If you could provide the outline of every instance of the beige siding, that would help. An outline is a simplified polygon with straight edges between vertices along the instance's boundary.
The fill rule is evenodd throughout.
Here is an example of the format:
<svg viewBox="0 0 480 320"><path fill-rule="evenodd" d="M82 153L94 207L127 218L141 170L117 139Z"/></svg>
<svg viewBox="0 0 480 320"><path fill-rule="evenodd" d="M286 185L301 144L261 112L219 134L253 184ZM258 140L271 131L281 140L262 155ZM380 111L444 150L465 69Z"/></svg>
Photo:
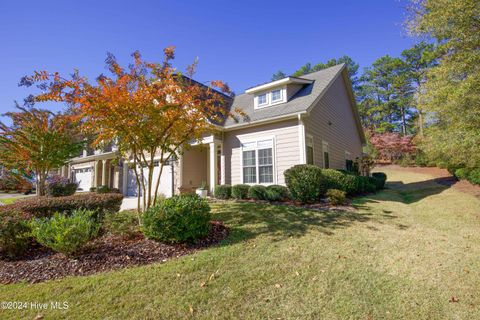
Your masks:
<svg viewBox="0 0 480 320"><path fill-rule="evenodd" d="M208 147L200 146L195 146L185 151L183 155L183 159L182 188L190 190L193 190L198 187L204 182L208 184L207 169L208 164L207 159L207 155L209 150Z"/></svg>
<svg viewBox="0 0 480 320"><path fill-rule="evenodd" d="M254 140L258 140L270 138L274 138L274 181L278 184L284 184L284 171L294 165L299 164L300 159L298 119L293 119L285 121L226 132L224 134L225 178L226 184L237 184L242 183L241 146L242 143Z"/></svg>
<svg viewBox="0 0 480 320"><path fill-rule="evenodd" d="M313 136L314 144L314 164L323 166L323 161L322 140L328 142L330 163L330 167L339 169L345 167L345 151L351 152L352 160L362 155L362 144L355 120L353 112L351 108L351 104L343 78L340 76L335 81L327 92L304 120L306 133Z"/></svg>

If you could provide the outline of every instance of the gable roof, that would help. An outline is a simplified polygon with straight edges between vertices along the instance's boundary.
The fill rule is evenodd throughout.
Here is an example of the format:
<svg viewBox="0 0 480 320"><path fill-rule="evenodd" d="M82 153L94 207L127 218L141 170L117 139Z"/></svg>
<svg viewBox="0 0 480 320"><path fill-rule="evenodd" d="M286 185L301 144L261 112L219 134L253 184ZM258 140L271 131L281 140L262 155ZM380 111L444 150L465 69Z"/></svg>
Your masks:
<svg viewBox="0 0 480 320"><path fill-rule="evenodd" d="M242 110L245 114L247 119L240 118L238 122L231 118L227 119L224 124L225 129L226 128L249 124L259 121L306 112L318 99L338 76L345 67L344 63L332 67L308 74L302 76L302 79L313 80L312 84L307 84L294 95L285 103L259 109L254 109L254 100L252 94L244 94L236 95L231 106L231 110L237 108Z"/></svg>

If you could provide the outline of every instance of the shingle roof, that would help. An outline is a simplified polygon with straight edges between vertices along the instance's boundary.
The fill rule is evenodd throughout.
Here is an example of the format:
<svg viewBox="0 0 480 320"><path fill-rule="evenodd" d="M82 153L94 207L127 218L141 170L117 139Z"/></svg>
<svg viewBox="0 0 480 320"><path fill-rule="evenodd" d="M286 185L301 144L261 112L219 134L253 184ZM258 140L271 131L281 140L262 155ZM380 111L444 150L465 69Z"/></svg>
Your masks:
<svg viewBox="0 0 480 320"><path fill-rule="evenodd" d="M285 103L259 109L254 109L254 99L252 94L242 94L235 96L231 107L232 113L235 108L241 109L245 113L247 120L239 116L238 122L231 118L227 119L224 125L225 129L236 125L249 123L298 113L307 110L319 96L323 94L330 84L345 67L345 64L340 64L332 67L308 74L302 76L303 79L309 79L315 81L311 84L306 85Z"/></svg>

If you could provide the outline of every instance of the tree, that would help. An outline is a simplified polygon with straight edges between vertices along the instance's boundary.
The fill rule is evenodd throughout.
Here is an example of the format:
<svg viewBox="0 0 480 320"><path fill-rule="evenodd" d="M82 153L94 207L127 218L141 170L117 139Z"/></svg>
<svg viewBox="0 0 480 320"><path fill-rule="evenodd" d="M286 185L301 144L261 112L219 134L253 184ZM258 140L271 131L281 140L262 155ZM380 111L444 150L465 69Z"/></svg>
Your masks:
<svg viewBox="0 0 480 320"><path fill-rule="evenodd" d="M17 108L20 112L11 112L4 114L11 119L12 125L9 126L0 121L0 163L10 169L16 169L22 172L34 172L36 179L37 196L45 196L45 181L48 174L51 170L56 169L66 164L68 160L79 153L83 148L82 140L78 138L76 127L72 121L70 116L61 114L55 114L49 111L30 107L22 107L17 104Z"/></svg>
<svg viewBox="0 0 480 320"><path fill-rule="evenodd" d="M397 160L401 158L407 154L412 154L416 151L412 136L402 136L397 133L387 132L385 133L376 133L370 135L369 140L370 144L375 150L375 154L377 159L390 161Z"/></svg>
<svg viewBox="0 0 480 320"><path fill-rule="evenodd" d="M419 91L418 106L422 111L428 113L431 118L431 123L425 134L425 138L422 147L426 154L432 157L446 161L451 165L474 167L480 167L480 36L480 25L479 21L480 11L480 2L476 0L460 0L456 1L442 0L424 0L422 1L413 1L410 10L411 16L408 22L409 30L416 35L427 36L435 40L436 44L435 54L439 57L438 64L427 71L426 80Z"/></svg>
<svg viewBox="0 0 480 320"><path fill-rule="evenodd" d="M361 78L361 83L358 88L359 111L364 122L365 127L375 132L383 132L400 131L405 136L408 132L408 126L412 116L413 111L411 107L412 103L414 90L408 76L408 68L406 64L403 60L386 55L376 60L369 69L367 68Z"/></svg>
<svg viewBox="0 0 480 320"><path fill-rule="evenodd" d="M293 76L299 77L305 74L318 71L340 64L345 63L347 67L350 78L352 85L355 90L358 80L357 75L359 66L350 56L345 55L338 58L333 58L329 60L325 63L320 62L312 66L311 63L307 63L293 73Z"/></svg>
<svg viewBox="0 0 480 320"><path fill-rule="evenodd" d="M68 103L73 113L81 119L83 131L96 137L93 143L94 148L108 141L115 141L121 155L132 161L138 187L143 195L143 209L146 210L156 202L160 183L160 177L166 164L177 156L183 148L187 148L190 142L201 139L203 135L212 133L215 129L215 124L221 123L227 116L234 115L228 108L232 94L227 85L220 81L211 81L209 87L191 79L195 71L196 63L187 68L187 76L175 71L171 64L174 57L174 47L169 47L164 50L164 59L162 63L144 62L138 52L132 53L133 63L127 68L121 67L113 55L109 54L105 62L112 76L99 75L94 84L90 84L86 79L75 74L71 80L62 79L57 73L38 72L26 79L26 83L55 81L47 84L48 91L35 97L36 101L62 101ZM160 157L158 180L152 181L155 165L154 156ZM140 211L140 195L139 191L138 206Z"/></svg>
<svg viewBox="0 0 480 320"><path fill-rule="evenodd" d="M431 68L437 65L437 60L434 54L434 45L423 41L414 45L412 48L402 51L401 55L405 62L408 74L407 76L415 89L415 96L419 95L418 91L426 80L427 71ZM413 99L418 116L418 124L420 136L423 136L423 126L424 121L422 112L415 103L417 99Z"/></svg>
<svg viewBox="0 0 480 320"><path fill-rule="evenodd" d="M272 76L271 80L274 81L282 79L288 76L283 72L279 70L280 71L278 71L274 74Z"/></svg>

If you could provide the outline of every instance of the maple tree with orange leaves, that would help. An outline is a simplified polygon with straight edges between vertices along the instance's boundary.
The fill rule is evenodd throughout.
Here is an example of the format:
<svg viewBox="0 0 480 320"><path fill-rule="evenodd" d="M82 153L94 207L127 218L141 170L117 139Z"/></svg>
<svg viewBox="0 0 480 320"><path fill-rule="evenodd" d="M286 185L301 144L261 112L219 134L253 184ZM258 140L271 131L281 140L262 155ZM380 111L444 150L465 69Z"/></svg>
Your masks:
<svg viewBox="0 0 480 320"><path fill-rule="evenodd" d="M69 116L64 114L55 114L49 111L30 107L22 107L17 104L18 112L9 112L4 115L10 118L12 125L7 125L0 121L0 163L8 169L13 169L25 173L34 172L36 185L37 196L45 196L45 184L48 173L66 164L69 160L80 152L83 148L83 139L80 138L79 133L75 124Z"/></svg>
<svg viewBox="0 0 480 320"><path fill-rule="evenodd" d="M67 102L71 112L79 122L84 133L94 136L92 147L97 147L106 142L114 141L122 158L130 160L133 164L139 193L144 194L142 207L138 197L138 210L146 210L156 202L160 183L160 177L167 162L176 157L193 141L199 140L205 135L214 132L217 124L221 124L228 116L235 117L242 114L241 110L230 111L229 107L233 94L227 85L221 81L210 81L207 86L192 79L197 65L196 61L188 67L185 75L173 68L171 63L174 58L174 47L167 47L164 51L164 57L161 63L144 62L138 50L132 54L134 63L125 68L121 66L112 54L107 54L106 63L112 76L100 75L92 85L84 77L80 77L77 72L67 80L57 73L37 72L22 81L28 85L39 83L45 91L34 98L38 102L53 101ZM153 182L154 156L161 158L158 179ZM143 180L144 172L142 168L146 168L146 176Z"/></svg>

